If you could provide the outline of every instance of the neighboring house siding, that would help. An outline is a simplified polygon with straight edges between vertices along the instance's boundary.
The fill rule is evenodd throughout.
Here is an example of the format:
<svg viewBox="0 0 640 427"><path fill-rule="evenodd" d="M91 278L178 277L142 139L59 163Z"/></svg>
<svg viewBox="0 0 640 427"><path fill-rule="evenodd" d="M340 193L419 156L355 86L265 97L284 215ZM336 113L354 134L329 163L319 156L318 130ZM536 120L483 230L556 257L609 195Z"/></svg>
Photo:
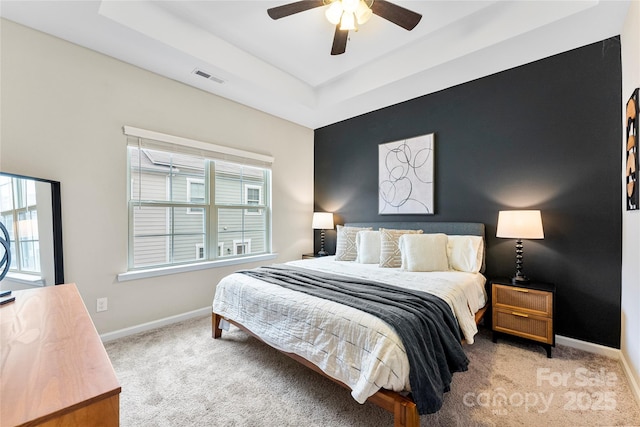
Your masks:
<svg viewBox="0 0 640 427"><path fill-rule="evenodd" d="M244 210L221 208L218 211L218 241L224 244L223 256L235 255L234 242L249 242L251 253L265 252L265 214L261 210L261 214L248 213ZM216 178L216 203L220 205L229 204L240 204L245 203L245 185L258 186L264 198L263 177L247 175L241 177L222 173L217 173Z"/></svg>
<svg viewBox="0 0 640 427"><path fill-rule="evenodd" d="M168 226L168 216L165 207L144 207L134 208L134 236L150 236L148 237L134 237L135 253L134 265L141 266L162 264L167 262L168 256L167 245L168 238L164 236ZM166 195L166 173L156 173L146 172L139 175L134 173L131 178L132 184L132 199L136 201L139 197L139 179L142 179L142 186L145 190L142 199L164 199Z"/></svg>
<svg viewBox="0 0 640 427"><path fill-rule="evenodd" d="M179 262L196 260L196 245L203 245L204 241L204 212L200 212L188 213L189 208L174 208L172 212L174 219L175 234L173 243L174 247L174 261ZM187 192L188 175L178 175L173 177L173 196L174 200L187 201ZM200 176L190 177L203 179L200 172Z"/></svg>

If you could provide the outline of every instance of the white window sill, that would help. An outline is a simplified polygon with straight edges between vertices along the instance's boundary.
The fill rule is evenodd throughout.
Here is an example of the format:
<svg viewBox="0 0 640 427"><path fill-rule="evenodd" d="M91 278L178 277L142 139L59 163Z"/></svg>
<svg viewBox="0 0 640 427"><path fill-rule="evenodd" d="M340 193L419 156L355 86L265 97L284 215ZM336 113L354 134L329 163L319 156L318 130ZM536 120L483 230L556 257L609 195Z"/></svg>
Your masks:
<svg viewBox="0 0 640 427"><path fill-rule="evenodd" d="M265 254L229 259L203 262L163 267L136 270L118 274L116 279L120 282L154 277L206 269L222 267L263 261L272 260L278 258L276 253Z"/></svg>
<svg viewBox="0 0 640 427"><path fill-rule="evenodd" d="M35 275L14 272L10 272L4 277L8 280L18 283L35 286L45 286L45 281L43 277Z"/></svg>

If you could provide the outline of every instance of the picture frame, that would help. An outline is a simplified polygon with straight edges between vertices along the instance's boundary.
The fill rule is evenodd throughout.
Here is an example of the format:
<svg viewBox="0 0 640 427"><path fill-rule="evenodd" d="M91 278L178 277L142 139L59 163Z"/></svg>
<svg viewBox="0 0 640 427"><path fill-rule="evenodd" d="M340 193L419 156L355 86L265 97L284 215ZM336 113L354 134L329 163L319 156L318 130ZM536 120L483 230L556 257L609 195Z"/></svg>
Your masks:
<svg viewBox="0 0 640 427"><path fill-rule="evenodd" d="M422 214L430 215L434 214L434 169L435 147L435 134L432 133L411 138L379 144L378 190L379 200L379 214L383 215L396 214Z"/></svg>
<svg viewBox="0 0 640 427"><path fill-rule="evenodd" d="M626 157L625 175L626 179L625 185L626 195L626 206L628 211L639 209L638 166L638 156L639 103L639 88L636 88L629 99L626 104L626 137L625 141Z"/></svg>

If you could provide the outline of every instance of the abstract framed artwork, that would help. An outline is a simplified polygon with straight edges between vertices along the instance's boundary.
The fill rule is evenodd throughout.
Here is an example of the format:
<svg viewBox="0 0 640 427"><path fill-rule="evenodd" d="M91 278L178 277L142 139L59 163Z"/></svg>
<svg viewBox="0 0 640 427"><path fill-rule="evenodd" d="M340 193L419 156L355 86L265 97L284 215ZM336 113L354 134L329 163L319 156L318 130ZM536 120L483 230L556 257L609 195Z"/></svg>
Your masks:
<svg viewBox="0 0 640 427"><path fill-rule="evenodd" d="M626 170L625 174L626 178L627 210L639 210L638 167L638 150L639 108L639 90L637 87L633 92L626 105Z"/></svg>
<svg viewBox="0 0 640 427"><path fill-rule="evenodd" d="M434 214L434 133L407 139L386 143L379 145L379 214Z"/></svg>

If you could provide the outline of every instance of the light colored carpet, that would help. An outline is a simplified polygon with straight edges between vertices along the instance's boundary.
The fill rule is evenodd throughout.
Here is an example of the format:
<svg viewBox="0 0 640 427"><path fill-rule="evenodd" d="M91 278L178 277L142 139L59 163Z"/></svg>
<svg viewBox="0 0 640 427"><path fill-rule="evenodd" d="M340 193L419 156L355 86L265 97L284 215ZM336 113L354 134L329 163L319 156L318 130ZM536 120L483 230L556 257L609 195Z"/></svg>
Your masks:
<svg viewBox="0 0 640 427"><path fill-rule="evenodd" d="M393 426L391 415L370 404L360 405L351 398L349 392L235 328L218 340L211 339L211 320L207 316L109 342L105 345L122 387L121 402L121 426L279 426L356 427ZM622 369L618 361L561 346L555 347L552 359L547 359L545 351L539 346L508 340L500 340L494 345L488 331L481 331L475 344L464 348L471 362L468 372L454 374L452 389L446 396L444 406L438 413L421 417L421 426L640 426L640 409L633 397Z"/></svg>

